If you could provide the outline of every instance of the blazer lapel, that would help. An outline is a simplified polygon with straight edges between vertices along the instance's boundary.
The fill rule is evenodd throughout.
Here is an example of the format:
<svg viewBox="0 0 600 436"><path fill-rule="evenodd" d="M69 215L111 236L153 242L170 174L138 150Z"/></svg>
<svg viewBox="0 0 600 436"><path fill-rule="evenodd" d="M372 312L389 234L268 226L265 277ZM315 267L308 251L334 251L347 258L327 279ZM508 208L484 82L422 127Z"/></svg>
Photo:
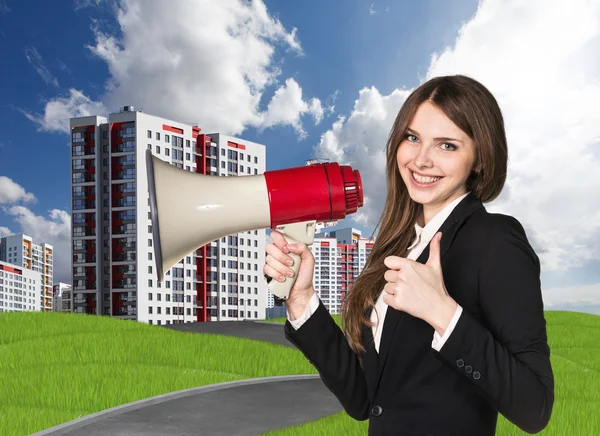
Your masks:
<svg viewBox="0 0 600 436"><path fill-rule="evenodd" d="M482 202L471 192L456 206L437 232L442 232L442 237L440 245L440 259L442 263L445 255L451 246L459 229L469 216L479 209L484 207ZM406 313L388 306L386 313L379 350L377 370L375 380L375 391L377 389L389 351L396 336L396 329L402 331L402 322L406 317ZM425 264L429 256L429 243L418 258L417 263ZM376 354L376 350L372 351Z"/></svg>

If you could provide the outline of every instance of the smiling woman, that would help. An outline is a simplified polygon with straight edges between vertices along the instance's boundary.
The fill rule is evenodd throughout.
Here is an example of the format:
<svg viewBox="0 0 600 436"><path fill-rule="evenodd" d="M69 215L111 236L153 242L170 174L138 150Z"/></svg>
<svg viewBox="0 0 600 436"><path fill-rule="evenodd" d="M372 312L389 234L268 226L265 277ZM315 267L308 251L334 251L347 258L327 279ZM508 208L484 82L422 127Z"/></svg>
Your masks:
<svg viewBox="0 0 600 436"><path fill-rule="evenodd" d="M511 216L488 213L482 203L492 201L501 193L506 177L508 154L502 114L495 98L482 84L466 76L435 76L412 92L398 113L387 142L387 198L381 218L382 225L365 266L348 293L342 309L343 333L335 324L317 295L293 312L303 316L287 319L285 334L317 368L326 386L334 393L349 415L359 421L369 419L369 435L400 434L471 435L494 436L499 413L527 433L537 433L548 425L554 404L554 385L540 285L540 263L519 221Z"/></svg>

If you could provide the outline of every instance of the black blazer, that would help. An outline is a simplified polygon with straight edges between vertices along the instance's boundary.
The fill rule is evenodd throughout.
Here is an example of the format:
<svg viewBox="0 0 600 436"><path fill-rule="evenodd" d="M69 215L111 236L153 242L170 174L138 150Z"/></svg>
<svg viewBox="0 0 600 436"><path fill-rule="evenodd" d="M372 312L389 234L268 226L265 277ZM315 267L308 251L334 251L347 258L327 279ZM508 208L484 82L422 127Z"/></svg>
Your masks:
<svg viewBox="0 0 600 436"><path fill-rule="evenodd" d="M519 221L509 215L489 214L480 201L470 192L453 210L440 229L442 233L440 257L445 285L450 295L464 309L457 324L439 353L431 347L435 329L424 321L388 306L383 329L379 355L375 349L371 327L363 326L363 341L367 348L364 371L343 334L321 301L315 313L296 331L287 320L284 328L286 338L298 348L317 369L325 385L338 399L349 416L360 421L369 419L369 435L495 436L498 412L525 432L536 433L544 429L550 418L554 401L554 380L547 337L540 283L540 263ZM429 244L416 261L425 264L429 256Z"/></svg>

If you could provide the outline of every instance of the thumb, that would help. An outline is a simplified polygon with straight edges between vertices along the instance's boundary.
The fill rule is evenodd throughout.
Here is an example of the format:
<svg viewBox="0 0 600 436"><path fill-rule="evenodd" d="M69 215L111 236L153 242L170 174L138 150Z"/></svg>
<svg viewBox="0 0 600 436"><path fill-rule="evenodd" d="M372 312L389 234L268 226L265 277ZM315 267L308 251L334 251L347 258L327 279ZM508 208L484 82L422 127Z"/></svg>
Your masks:
<svg viewBox="0 0 600 436"><path fill-rule="evenodd" d="M440 241L442 236L442 232L438 232L432 239L430 243L430 248L429 257L426 265L432 266L439 269L440 265Z"/></svg>

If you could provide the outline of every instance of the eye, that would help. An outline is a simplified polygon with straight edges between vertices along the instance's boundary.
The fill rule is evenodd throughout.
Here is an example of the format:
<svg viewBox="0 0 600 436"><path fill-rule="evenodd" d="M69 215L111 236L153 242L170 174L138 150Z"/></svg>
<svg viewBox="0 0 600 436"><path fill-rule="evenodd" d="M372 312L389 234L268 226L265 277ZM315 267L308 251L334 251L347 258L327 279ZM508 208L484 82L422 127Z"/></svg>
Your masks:
<svg viewBox="0 0 600 436"><path fill-rule="evenodd" d="M457 148L454 144L448 143L443 143L440 145L444 146L444 145L452 147L452 149L448 150L449 149L444 149L448 151L456 150Z"/></svg>
<svg viewBox="0 0 600 436"><path fill-rule="evenodd" d="M414 135L408 133L405 135L405 139L406 139L410 142L415 142L417 141L417 137Z"/></svg>

